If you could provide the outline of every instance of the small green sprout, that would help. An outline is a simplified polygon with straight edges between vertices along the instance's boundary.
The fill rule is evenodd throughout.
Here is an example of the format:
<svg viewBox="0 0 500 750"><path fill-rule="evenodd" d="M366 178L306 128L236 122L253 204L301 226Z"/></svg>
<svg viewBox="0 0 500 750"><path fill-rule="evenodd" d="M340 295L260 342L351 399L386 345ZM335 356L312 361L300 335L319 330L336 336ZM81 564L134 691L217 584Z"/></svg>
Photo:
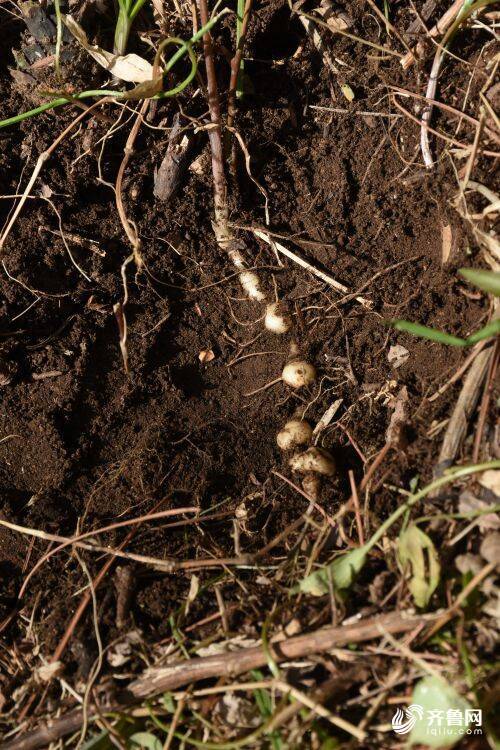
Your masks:
<svg viewBox="0 0 500 750"><path fill-rule="evenodd" d="M229 11L223 10L211 18L207 24L199 29L189 40L184 41L175 37L171 37L163 41L160 50L173 43L178 46L177 50L167 62L158 81L149 81L144 84L140 84L130 91L125 91L109 89L93 89L71 94L64 94L33 109L0 121L0 129L15 124L44 112L64 105L72 101L100 97L111 97L118 100L151 98L158 99L166 98L175 96L187 87L197 73L197 60L192 48L203 36L207 32ZM184 80L178 85L166 90L162 88L164 79L178 61L187 54L191 63L191 69Z"/></svg>
<svg viewBox="0 0 500 750"><path fill-rule="evenodd" d="M119 5L119 9L117 21L115 29L114 44L114 52L118 55L124 55L127 47L131 27L135 18L147 0L118 0Z"/></svg>
<svg viewBox="0 0 500 750"><path fill-rule="evenodd" d="M500 318L495 318L485 326L464 339L430 327L404 320L395 320L392 324L396 330L403 331L419 337L447 345L461 347L467 347L500 334ZM482 270L462 268L459 272L463 278L483 291L500 298L500 273Z"/></svg>

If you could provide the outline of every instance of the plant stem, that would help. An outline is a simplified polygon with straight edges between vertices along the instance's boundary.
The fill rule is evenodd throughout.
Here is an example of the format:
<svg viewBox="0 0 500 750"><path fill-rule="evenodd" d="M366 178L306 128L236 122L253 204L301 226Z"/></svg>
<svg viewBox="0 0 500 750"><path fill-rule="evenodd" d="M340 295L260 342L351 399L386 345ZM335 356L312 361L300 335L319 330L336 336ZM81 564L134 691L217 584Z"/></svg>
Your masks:
<svg viewBox="0 0 500 750"><path fill-rule="evenodd" d="M210 33L205 33L203 42L207 82L208 102L211 122L214 126L208 133L211 148L212 160L212 168L214 184L214 208L215 218L214 227L218 244L227 243L230 239L230 234L228 228L227 187L224 169L224 160L221 130L221 121L220 102L216 77L212 39ZM207 0L199 0L200 17L203 28L207 25L209 20L207 4Z"/></svg>
<svg viewBox="0 0 500 750"><path fill-rule="evenodd" d="M405 512L422 499L435 490L449 483L458 478L468 476L475 473L492 469L500 469L500 460L495 460L488 462L455 468L451 470L445 475L435 480L418 492L410 496L408 500L395 511L391 515L377 530L366 544L365 549L366 552L373 548L378 541L383 537L386 532Z"/></svg>
<svg viewBox="0 0 500 750"><path fill-rule="evenodd" d="M56 37L55 60L55 70L57 78L60 79L61 75L60 66L60 55L62 39L62 18L60 6L60 0L54 0L54 6L56 18Z"/></svg>
<svg viewBox="0 0 500 750"><path fill-rule="evenodd" d="M130 32L132 24L136 16L144 4L146 0L136 0L135 5L132 0L118 0L119 4L119 10L115 29L114 48L114 53L118 55L124 55L126 51Z"/></svg>
<svg viewBox="0 0 500 750"><path fill-rule="evenodd" d="M204 33L204 52L207 77L207 84L208 102L211 122L213 126L208 132L211 149L212 159L214 206L214 220L213 225L217 243L221 249L227 252L233 263L240 272L239 276L241 284L248 296L258 301L265 301L265 296L260 288L258 276L248 270L243 256L240 251L241 243L235 240L234 236L228 225L227 185L224 167L224 152L221 129L221 116L220 103L216 75L212 40L209 33ZM203 27L207 30L209 21L207 0L199 0L200 17Z"/></svg>
<svg viewBox="0 0 500 750"><path fill-rule="evenodd" d="M49 110L57 108L73 101L102 96L107 97L112 97L116 99L121 99L125 97L127 92L102 89L100 90L89 90L66 96L62 96L41 105L31 110L0 121L0 128L15 124ZM198 42L208 30L214 26L222 16L229 11L223 10L215 16L187 42L183 43L169 60L164 69L164 73L169 72L180 58L187 52L189 52L190 46ZM178 92L178 87L169 91L161 92L150 98L160 99L171 96Z"/></svg>
<svg viewBox="0 0 500 750"><path fill-rule="evenodd" d="M473 3L464 0L462 8L457 17L444 36L436 50L426 90L426 99L434 100L436 96L437 84L442 61L448 45L450 43L462 24L475 12L492 4L496 0L478 0ZM421 145L421 149L425 166L429 169L433 167L434 163L430 149L429 138L430 126L433 110L433 105L429 104L424 110L421 117L421 134L420 139Z"/></svg>
<svg viewBox="0 0 500 750"><path fill-rule="evenodd" d="M232 127L234 122L236 107L236 98L242 96L241 79L243 49L245 41L253 0L238 0L237 21L237 44L235 54L231 61L231 75L228 96L228 127Z"/></svg>
<svg viewBox="0 0 500 750"><path fill-rule="evenodd" d="M120 3L118 15L115 30L113 52L117 55L124 55L127 46L131 25L127 9L124 4Z"/></svg>

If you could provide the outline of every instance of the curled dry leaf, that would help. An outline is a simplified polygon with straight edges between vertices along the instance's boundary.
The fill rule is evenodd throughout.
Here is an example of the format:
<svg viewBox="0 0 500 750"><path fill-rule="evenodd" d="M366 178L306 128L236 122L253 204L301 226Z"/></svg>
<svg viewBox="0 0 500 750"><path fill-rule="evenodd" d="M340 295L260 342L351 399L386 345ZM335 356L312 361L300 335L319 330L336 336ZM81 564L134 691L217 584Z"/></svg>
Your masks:
<svg viewBox="0 0 500 750"><path fill-rule="evenodd" d="M97 45L90 44L87 35L83 29L71 15L67 15L62 17L66 26L71 33L81 45L99 64L113 75L122 80L127 82L140 83L150 82L153 78L153 67L148 61L135 54L129 54L122 56L114 54L105 50Z"/></svg>
<svg viewBox="0 0 500 750"><path fill-rule="evenodd" d="M496 566L500 566L500 532L495 532L486 536L481 545L480 550L481 555L486 561L495 565Z"/></svg>
<svg viewBox="0 0 500 750"><path fill-rule="evenodd" d="M241 697L234 693L230 692L223 696L216 705L214 711L214 715L229 728L233 730L237 730L238 735L243 729L252 729L259 725L260 719L255 703L244 697ZM232 731L229 736L234 736Z"/></svg>
<svg viewBox="0 0 500 750"><path fill-rule="evenodd" d="M394 369L397 369L405 364L410 356L410 352L402 345L395 345L390 347L388 354L388 360Z"/></svg>
<svg viewBox="0 0 500 750"><path fill-rule="evenodd" d="M480 572L483 566L483 561L481 556L468 553L459 555L455 558L455 565L458 571L464 575L469 574L475 575Z"/></svg>
<svg viewBox="0 0 500 750"><path fill-rule="evenodd" d="M140 83L132 89L123 93L122 98L125 99L131 100L151 98L163 90L163 76L159 74L156 78Z"/></svg>
<svg viewBox="0 0 500 750"><path fill-rule="evenodd" d="M484 500L477 498L471 493L466 491L460 495L458 508L459 512L465 514L475 512L487 511L491 507L489 503ZM477 517L477 526L482 529L486 529L495 530L500 529L500 518L498 514L494 512L490 513L486 513Z"/></svg>
<svg viewBox="0 0 500 750"><path fill-rule="evenodd" d="M405 448L405 442L404 429L408 421L408 392L405 385L397 395L389 400L388 405L393 411L388 428L386 432L386 441L396 447Z"/></svg>
<svg viewBox="0 0 500 750"><path fill-rule="evenodd" d="M37 669L35 673L35 679L41 682L48 682L62 673L64 666L61 661L57 661L46 664L44 664Z"/></svg>
<svg viewBox="0 0 500 750"><path fill-rule="evenodd" d="M500 497L500 470L487 470L480 476L479 481L482 487L489 490L498 497Z"/></svg>
<svg viewBox="0 0 500 750"><path fill-rule="evenodd" d="M115 668L120 667L129 661L133 654L134 648L142 641L142 631L135 629L126 634L124 638L115 643L107 652L106 657L110 665Z"/></svg>
<svg viewBox="0 0 500 750"><path fill-rule="evenodd" d="M205 364L213 360L214 360L215 356L214 351L210 349L208 350L203 350L199 353L198 357L200 362L203 364Z"/></svg>
<svg viewBox="0 0 500 750"><path fill-rule="evenodd" d="M450 225L444 225L442 228L442 264L445 265L448 261L450 257L452 249L453 241L452 229Z"/></svg>

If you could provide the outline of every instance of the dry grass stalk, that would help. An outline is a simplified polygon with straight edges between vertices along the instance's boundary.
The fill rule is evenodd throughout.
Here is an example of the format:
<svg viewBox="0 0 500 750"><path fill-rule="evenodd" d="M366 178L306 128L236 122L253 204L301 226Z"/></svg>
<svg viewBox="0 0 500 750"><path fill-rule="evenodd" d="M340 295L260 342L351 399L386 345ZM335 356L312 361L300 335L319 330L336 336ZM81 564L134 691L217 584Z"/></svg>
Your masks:
<svg viewBox="0 0 500 750"><path fill-rule="evenodd" d="M148 670L145 674L130 684L124 693L127 704L100 707L106 710L119 710L132 703L205 679L226 677L232 680L239 675L264 666L268 663L268 654L262 645L214 656L193 658L187 661L178 662L165 667ZM348 625L324 628L305 635L298 636L270 644L269 649L274 660L278 663L328 651L333 648L353 643L358 643L378 638L385 634L395 634L409 632L435 621L435 616L407 616L400 612L393 612L389 614ZM2 750L36 750L80 729L83 719L82 711L77 709L47 724L4 744ZM89 721L99 716L98 712L91 707Z"/></svg>

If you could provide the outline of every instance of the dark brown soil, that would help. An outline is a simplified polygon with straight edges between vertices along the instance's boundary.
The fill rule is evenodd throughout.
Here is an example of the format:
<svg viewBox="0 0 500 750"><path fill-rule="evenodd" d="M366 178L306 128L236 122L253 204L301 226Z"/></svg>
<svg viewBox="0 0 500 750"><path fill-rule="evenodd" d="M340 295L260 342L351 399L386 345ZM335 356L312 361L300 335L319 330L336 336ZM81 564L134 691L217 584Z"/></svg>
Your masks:
<svg viewBox="0 0 500 750"><path fill-rule="evenodd" d="M317 385L298 396L280 383L251 397L244 395L278 376L287 358L291 339L262 332L262 306L245 300L227 257L218 250L212 230L212 184L206 135L198 142L203 174L187 173L178 194L166 205L154 200L153 181L168 139L163 131L142 126L126 175L124 190L127 214L138 225L146 271L128 273L129 378L124 372L113 305L122 299L120 267L130 251L117 214L112 190L129 127L107 140L98 177L101 141L110 125L91 117L51 157L6 244L0 269L1 362L11 379L0 391L0 477L2 519L66 536L160 509L195 505L204 513L227 513L224 517L166 530L160 522L144 524L126 550L153 556L187 558L233 556L232 513L243 502L249 517L241 541L243 552L257 551L303 512L308 502L273 473L273 469L292 478L274 435L296 409L304 409L314 425L333 400L340 399L343 430L334 426L325 442L339 462L339 477L325 484L322 505L331 514L349 497L348 468L361 480L366 460L382 448L391 413L386 401L404 385L410 394L409 444L404 455L388 464L384 482L407 487L411 477L431 478L443 433L428 437L429 427L449 416L459 385L431 404L425 400L461 365L464 353L397 334L385 324L394 316L415 320L461 335L471 332L488 314L483 299L466 294L455 269L479 262L479 255L449 202L457 181L445 158L430 176L420 164L417 129L410 120L375 116L391 112L387 86L394 83L421 92L419 68L403 74L396 58L383 60L346 38L330 37L331 48L356 96L352 104L345 100L284 0L257 4L250 32L246 70L254 90L240 106L237 124L252 158L252 174L269 192L270 226L283 243L355 291L383 271L362 293L373 303L370 311L352 300L337 306L338 294L289 261L280 266L272 250L243 228L247 257L256 267L266 291L287 301L295 316L297 340L305 356L319 369ZM3 634L8 644L24 636L27 621L33 614L39 648L48 659L56 648L87 584L77 560L64 552L51 558L31 581L21 602L16 595L26 574L49 547L48 543L2 529L0 620L21 607L25 618L13 617ZM188 613L190 623L218 611L210 583L220 574L231 629L257 634L273 601L288 611L287 594L256 583L252 571L238 570L238 580L212 570L199 573L203 587ZM151 643L170 636L190 587L190 574L165 575L137 566L129 619L122 632L135 623ZM66 107L0 131L1 194L19 193L39 155L75 116L75 108ZM22 22L3 16L1 84L3 117L33 106L37 92L14 84L8 70L25 31ZM230 181L231 220L239 227L264 226L263 198L245 173L243 161ZM96 652L90 609L80 623L64 658L67 676L85 676ZM118 636L114 578L111 572L98 591L101 635L106 644ZM98 85L105 75L72 45L73 58L65 67L66 82L78 88ZM168 126L180 103L188 116L204 117L206 105L201 93L192 101L192 88L178 100L160 104L151 124ZM395 495L381 487L372 503L373 524L397 506ZM377 27L371 17L362 18L364 3L348 8L363 36L377 40ZM75 268L59 235L58 219L48 202L38 198L43 190L58 209L73 257L90 281ZM408 362L395 371L388 361L389 346L398 343L410 350ZM317 626L328 621L329 610L313 612L304 602L296 614ZM20 669L1 686L8 700L28 676ZM348 613L371 607L361 586L346 604ZM442 265L443 226L452 226L453 248L449 263ZM96 575L104 559L85 555L91 574ZM117 548L127 529L100 538ZM100 253L71 240L72 234L93 240ZM229 20L218 36L220 44L231 45ZM0 200L0 219L6 221L13 202ZM56 85L45 69L36 88ZM221 57L221 89L226 89L228 69ZM212 349L215 358L202 365L199 354ZM334 106L348 111L338 114L311 108ZM197 632L209 636L220 626L217 622ZM261 353L229 365L240 354ZM109 105L105 114L114 119L118 112ZM461 88L460 74L455 70L454 87Z"/></svg>

